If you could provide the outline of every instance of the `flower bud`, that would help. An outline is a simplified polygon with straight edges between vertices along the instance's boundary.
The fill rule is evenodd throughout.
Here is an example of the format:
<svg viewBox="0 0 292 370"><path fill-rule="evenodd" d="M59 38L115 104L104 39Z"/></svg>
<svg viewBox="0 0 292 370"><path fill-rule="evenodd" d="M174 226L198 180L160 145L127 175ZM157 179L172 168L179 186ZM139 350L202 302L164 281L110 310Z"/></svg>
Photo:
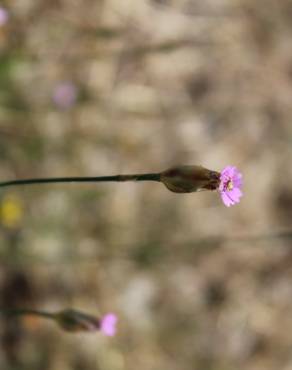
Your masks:
<svg viewBox="0 0 292 370"><path fill-rule="evenodd" d="M85 331L96 331L100 329L100 320L94 316L86 314L76 310L72 309L67 309L54 314L54 318L59 325L63 330L72 332Z"/></svg>
<svg viewBox="0 0 292 370"><path fill-rule="evenodd" d="M220 173L218 172L209 170L201 166L189 166L185 165L171 168L161 173L160 180L170 191L177 193L187 193L194 192L202 190L214 190L219 187L220 179Z"/></svg>
<svg viewBox="0 0 292 370"><path fill-rule="evenodd" d="M96 317L76 310L71 309L67 309L52 315L56 322L63 330L71 332L87 331L88 332L99 331L107 336L114 336L116 332L117 315L110 313L106 314L100 319Z"/></svg>

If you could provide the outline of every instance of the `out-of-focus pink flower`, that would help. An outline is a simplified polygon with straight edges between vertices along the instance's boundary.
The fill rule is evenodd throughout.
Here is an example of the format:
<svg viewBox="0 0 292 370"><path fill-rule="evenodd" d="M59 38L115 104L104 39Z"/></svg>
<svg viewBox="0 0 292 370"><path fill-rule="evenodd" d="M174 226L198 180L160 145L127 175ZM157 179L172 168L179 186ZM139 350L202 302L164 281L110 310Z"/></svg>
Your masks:
<svg viewBox="0 0 292 370"><path fill-rule="evenodd" d="M60 108L63 109L67 109L73 106L75 103L77 99L78 92L76 86L71 82L63 82L56 86L54 91L53 94L53 100L56 105Z"/></svg>
<svg viewBox="0 0 292 370"><path fill-rule="evenodd" d="M220 175L220 179L219 190L223 203L228 207L235 204L240 202L240 198L242 195L241 186L242 188L242 175L235 166L226 166L222 171Z"/></svg>
<svg viewBox="0 0 292 370"><path fill-rule="evenodd" d="M109 313L102 317L100 325L100 329L103 334L107 336L114 336L116 332L116 326L117 320L118 320L116 315L112 313Z"/></svg>
<svg viewBox="0 0 292 370"><path fill-rule="evenodd" d="M0 26L4 26L7 22L9 18L9 14L8 12L5 8L1 7L0 8Z"/></svg>

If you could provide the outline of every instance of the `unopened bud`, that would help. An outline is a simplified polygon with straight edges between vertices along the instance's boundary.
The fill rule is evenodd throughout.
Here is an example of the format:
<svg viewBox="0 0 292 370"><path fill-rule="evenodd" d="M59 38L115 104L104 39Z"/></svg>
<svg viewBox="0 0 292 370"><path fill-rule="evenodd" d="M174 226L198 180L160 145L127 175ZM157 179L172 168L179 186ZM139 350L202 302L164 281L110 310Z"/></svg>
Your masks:
<svg viewBox="0 0 292 370"><path fill-rule="evenodd" d="M220 173L218 172L209 170L201 166L189 166L185 165L171 168L161 173L160 180L170 191L177 193L187 193L194 192L202 190L214 190L218 188L220 183Z"/></svg>
<svg viewBox="0 0 292 370"><path fill-rule="evenodd" d="M117 317L114 313L109 313L103 316L101 319L96 317L76 310L71 309L67 309L57 313L53 315L53 317L57 323L63 330L72 332L87 331L87 332L100 331L107 336L114 336L116 332Z"/></svg>
<svg viewBox="0 0 292 370"><path fill-rule="evenodd" d="M63 330L72 332L85 331L95 331L100 329L100 320L94 316L90 315L71 309L66 309L55 314L54 317L56 321Z"/></svg>

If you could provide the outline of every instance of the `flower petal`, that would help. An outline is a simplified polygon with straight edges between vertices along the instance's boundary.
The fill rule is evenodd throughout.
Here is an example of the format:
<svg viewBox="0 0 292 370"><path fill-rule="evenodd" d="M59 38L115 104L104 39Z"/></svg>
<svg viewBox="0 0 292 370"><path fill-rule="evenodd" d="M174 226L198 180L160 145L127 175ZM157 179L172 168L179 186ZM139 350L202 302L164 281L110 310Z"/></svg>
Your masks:
<svg viewBox="0 0 292 370"><path fill-rule="evenodd" d="M226 192L221 192L221 197L224 204L228 207L229 207L234 204L232 199L228 196Z"/></svg>
<svg viewBox="0 0 292 370"><path fill-rule="evenodd" d="M114 336L116 332L116 326L117 320L118 320L116 315L112 313L108 313L102 318L100 326L100 330L102 331L104 335L109 336Z"/></svg>
<svg viewBox="0 0 292 370"><path fill-rule="evenodd" d="M228 192L228 196L236 203L238 203L240 200L241 195L242 197L242 193L240 189L239 188L235 188L233 189L231 190L233 191Z"/></svg>

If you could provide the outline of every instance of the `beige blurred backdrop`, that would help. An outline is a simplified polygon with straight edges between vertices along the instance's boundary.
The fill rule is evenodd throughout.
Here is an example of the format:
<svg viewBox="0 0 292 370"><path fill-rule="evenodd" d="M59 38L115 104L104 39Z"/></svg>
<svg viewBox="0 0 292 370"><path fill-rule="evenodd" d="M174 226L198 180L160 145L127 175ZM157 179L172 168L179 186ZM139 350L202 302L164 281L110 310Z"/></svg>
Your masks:
<svg viewBox="0 0 292 370"><path fill-rule="evenodd" d="M200 164L218 172L227 165L236 165L244 175L244 195L240 204L230 208L225 208L216 191L182 195L170 193L159 183L87 184L59 184L3 189L0 193L0 307L29 307L52 311L70 307L93 313L115 312L119 317L118 332L114 338L105 338L99 333L68 334L52 323L29 318L7 322L0 317L0 368L4 370L235 370L292 370L292 281L291 226L292 208L291 173L292 135L292 2L287 0L11 0L0 5L9 15L0 26L0 181L18 178L61 176L92 176L128 173L158 172L176 164Z"/></svg>

